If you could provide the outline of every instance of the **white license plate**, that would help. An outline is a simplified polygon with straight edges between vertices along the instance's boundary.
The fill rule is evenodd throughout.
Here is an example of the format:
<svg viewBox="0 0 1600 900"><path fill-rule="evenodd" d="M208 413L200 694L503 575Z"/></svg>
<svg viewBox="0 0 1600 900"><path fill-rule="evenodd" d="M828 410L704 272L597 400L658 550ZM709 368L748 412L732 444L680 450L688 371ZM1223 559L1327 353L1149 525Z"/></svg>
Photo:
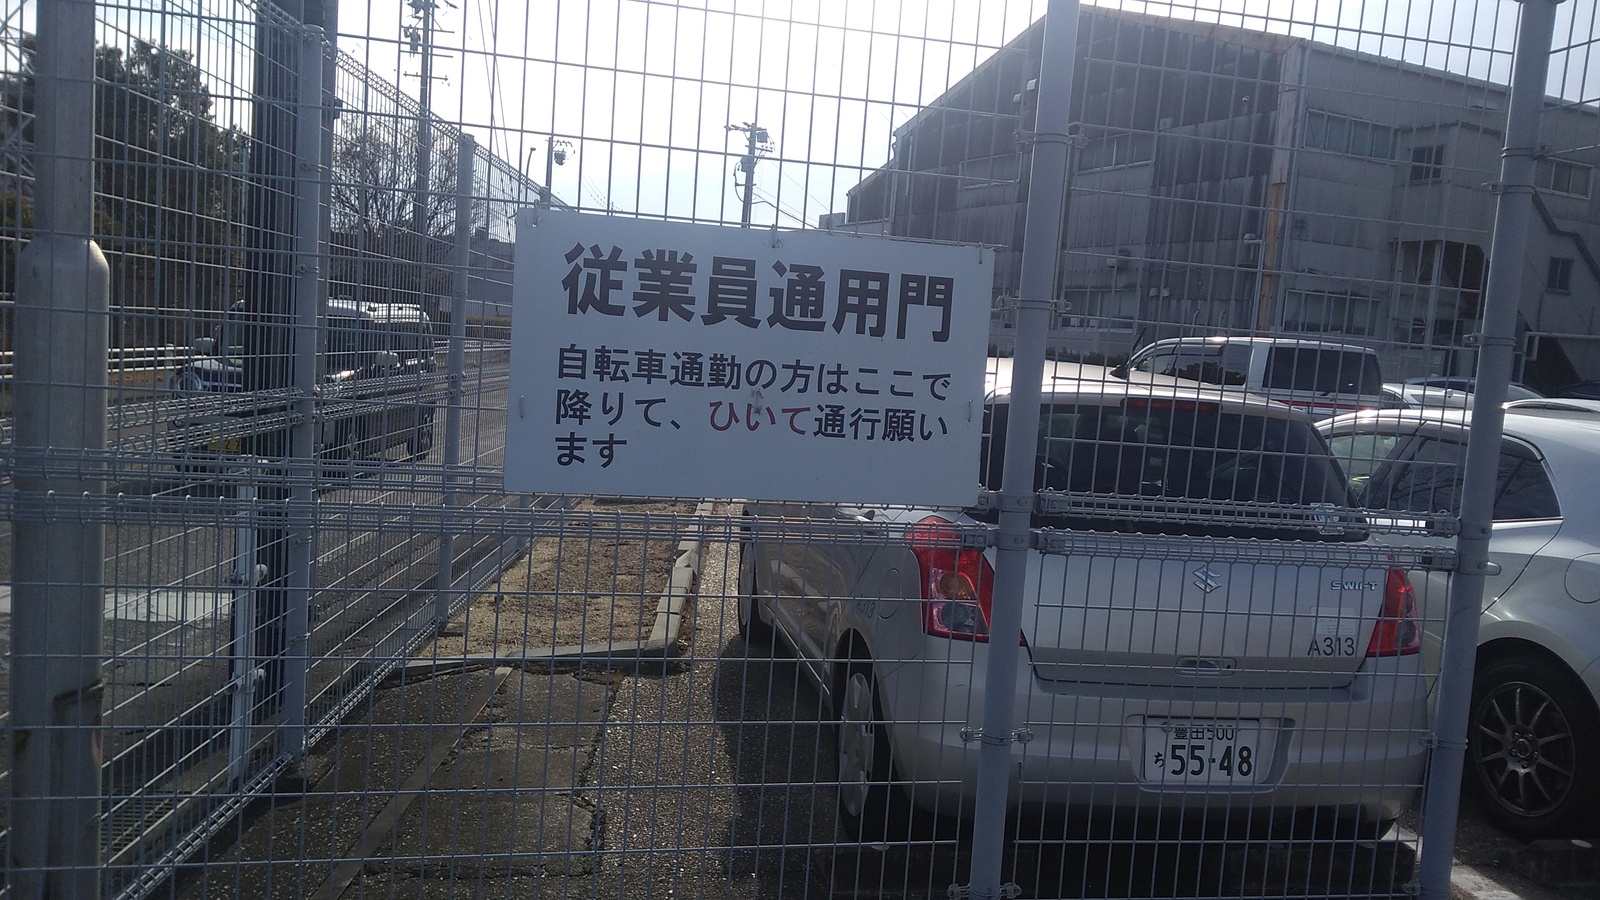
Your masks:
<svg viewBox="0 0 1600 900"><path fill-rule="evenodd" d="M1262 729L1260 720L1203 720L1146 718L1142 776L1144 781L1157 783L1209 785L1226 784L1250 785L1265 781L1271 768L1273 744L1271 731Z"/></svg>

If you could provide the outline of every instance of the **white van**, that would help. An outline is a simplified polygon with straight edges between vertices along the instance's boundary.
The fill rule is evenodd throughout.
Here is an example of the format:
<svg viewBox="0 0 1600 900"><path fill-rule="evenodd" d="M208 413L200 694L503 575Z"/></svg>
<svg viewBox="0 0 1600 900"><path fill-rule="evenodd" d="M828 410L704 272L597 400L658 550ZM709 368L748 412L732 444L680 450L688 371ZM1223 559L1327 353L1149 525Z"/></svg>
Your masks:
<svg viewBox="0 0 1600 900"><path fill-rule="evenodd" d="M1316 419L1361 409L1384 408L1383 379L1376 351L1360 345L1270 337L1215 336L1174 338L1157 341L1135 352L1127 363L1112 370L1115 375L1128 379L1138 373L1161 375L1245 390L1304 410Z"/></svg>

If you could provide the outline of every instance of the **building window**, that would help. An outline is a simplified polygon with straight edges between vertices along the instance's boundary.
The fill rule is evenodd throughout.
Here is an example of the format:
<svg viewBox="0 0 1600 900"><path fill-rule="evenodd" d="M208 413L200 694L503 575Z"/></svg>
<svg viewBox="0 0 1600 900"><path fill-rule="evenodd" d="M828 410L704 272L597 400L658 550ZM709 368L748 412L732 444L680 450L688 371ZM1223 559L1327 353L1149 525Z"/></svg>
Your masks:
<svg viewBox="0 0 1600 900"><path fill-rule="evenodd" d="M1317 110L1308 110L1303 145L1308 148L1361 157L1386 160L1395 158L1396 131L1393 127Z"/></svg>
<svg viewBox="0 0 1600 900"><path fill-rule="evenodd" d="M1319 292L1288 291L1285 295L1283 326L1286 331L1314 333L1340 333L1354 335L1371 335L1376 333L1379 305L1375 298Z"/></svg>
<svg viewBox="0 0 1600 900"><path fill-rule="evenodd" d="M1547 158L1537 161L1535 181L1537 187L1557 193L1587 198L1590 194L1590 187L1592 167L1563 160Z"/></svg>
<svg viewBox="0 0 1600 900"><path fill-rule="evenodd" d="M1546 289L1551 292L1570 293L1574 259L1570 258L1551 257L1548 264Z"/></svg>
<svg viewBox="0 0 1600 900"><path fill-rule="evenodd" d="M1020 162L1020 154L1010 153L1004 155L963 160L959 164L959 187L963 189L988 187L998 185L1013 184L1017 182Z"/></svg>
<svg viewBox="0 0 1600 900"><path fill-rule="evenodd" d="M1442 144L1412 148L1409 181L1413 183L1435 182L1442 179L1445 148Z"/></svg>
<svg viewBox="0 0 1600 900"><path fill-rule="evenodd" d="M1154 155L1154 135L1142 133L1128 133L1088 141L1079 154L1078 171L1087 171L1128 166L1152 162Z"/></svg>

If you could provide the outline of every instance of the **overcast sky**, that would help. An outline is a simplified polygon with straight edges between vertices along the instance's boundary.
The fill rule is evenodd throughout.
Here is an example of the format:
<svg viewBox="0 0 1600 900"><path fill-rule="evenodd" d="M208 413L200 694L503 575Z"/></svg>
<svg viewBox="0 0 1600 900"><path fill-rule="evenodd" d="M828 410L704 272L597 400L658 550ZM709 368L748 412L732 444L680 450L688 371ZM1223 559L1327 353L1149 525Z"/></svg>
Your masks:
<svg viewBox="0 0 1600 900"><path fill-rule="evenodd" d="M844 208L846 190L888 159L892 131L1036 20L1044 0L906 0L902 2L819 0L436 0L433 112L446 121L459 121L486 148L543 182L548 135L573 142L566 165L555 169L554 192L565 202L585 208L734 222L740 215L731 179L746 138L725 126L753 122L767 129L773 148L757 167L757 223L795 227ZM1197 0L1190 4L1103 0L1105 7L1283 33L1501 82L1508 79L1519 4L1514 0ZM252 15L230 0L134 0L130 5L101 5L102 41L125 45L131 35L193 50L215 82L221 115L247 108ZM421 22L402 0L342 0L339 48L412 97L418 94L421 57L409 51L408 30ZM1596 103L1600 85L1595 3L1573 0L1559 5L1549 93ZM32 28L31 4L1 0L10 35Z"/></svg>
<svg viewBox="0 0 1600 900"><path fill-rule="evenodd" d="M758 165L756 222L815 226L818 214L843 210L845 190L887 159L893 130L1042 15L1044 2L947 0L866 3L822 0L687 0L683 3L630 0L451 0L462 7L439 6L435 73L449 79L436 84L433 106L442 117L459 120L499 157L524 161L533 177L542 182L547 133L573 141L575 149L553 180L559 198L582 207L736 222L740 206L730 183L745 137L725 127L753 121L769 131L774 151ZM1101 3L1109 7L1284 33L1502 82L1508 79L1518 4L1512 0L1449 2L1331 2L1327 0L1201 0L1197 4ZM417 21L407 6L346 1L341 8L342 47L378 72L400 70L402 88L415 94L421 58L401 51L404 29ZM1593 101L1590 46L1552 58L1551 92ZM1556 47L1595 41L1595 4L1570 1L1559 6Z"/></svg>

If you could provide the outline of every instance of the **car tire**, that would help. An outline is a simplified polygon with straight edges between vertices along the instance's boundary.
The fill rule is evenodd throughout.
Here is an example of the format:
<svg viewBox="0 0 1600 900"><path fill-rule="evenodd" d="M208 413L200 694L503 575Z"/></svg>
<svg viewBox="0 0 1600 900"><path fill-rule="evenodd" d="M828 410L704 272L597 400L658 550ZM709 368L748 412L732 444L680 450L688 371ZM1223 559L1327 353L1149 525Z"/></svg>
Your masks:
<svg viewBox="0 0 1600 900"><path fill-rule="evenodd" d="M738 594L736 601L739 632L745 643L747 653L759 650L770 650L773 646L775 636L773 626L760 618L755 609L755 598L760 593L755 571L754 550L748 541L740 544Z"/></svg>
<svg viewBox="0 0 1600 900"><path fill-rule="evenodd" d="M1593 831L1592 805L1600 798L1600 719L1588 694L1574 677L1556 665L1538 658L1512 657L1491 662L1476 674L1468 726L1466 785L1494 824L1521 840L1579 836Z"/></svg>
<svg viewBox="0 0 1600 900"><path fill-rule="evenodd" d="M837 712L836 756L839 787L838 806L839 825L844 833L864 843L882 842L891 837L907 838L912 818L909 799L893 785L892 751L871 663L853 658L846 665L835 701Z"/></svg>
<svg viewBox="0 0 1600 900"><path fill-rule="evenodd" d="M410 460L423 460L434 445L434 427L431 421L426 424L416 426L409 437L407 443L407 452Z"/></svg>

